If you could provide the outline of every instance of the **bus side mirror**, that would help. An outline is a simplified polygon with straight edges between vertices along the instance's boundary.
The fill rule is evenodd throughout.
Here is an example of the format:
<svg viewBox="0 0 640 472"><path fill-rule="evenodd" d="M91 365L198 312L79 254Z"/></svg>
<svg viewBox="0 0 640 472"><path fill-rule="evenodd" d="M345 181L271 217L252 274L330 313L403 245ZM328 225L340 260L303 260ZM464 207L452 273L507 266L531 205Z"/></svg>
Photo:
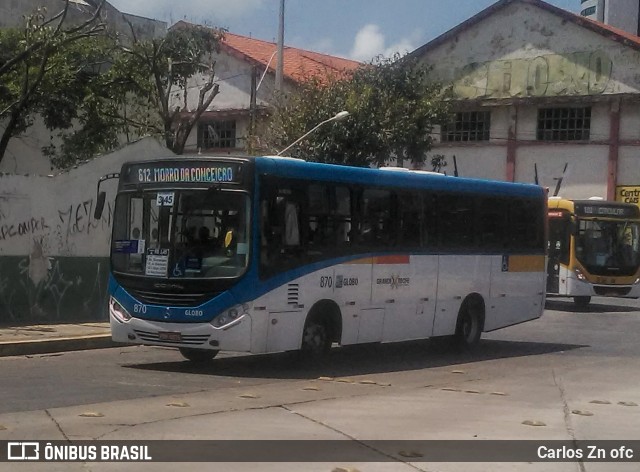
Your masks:
<svg viewBox="0 0 640 472"><path fill-rule="evenodd" d="M118 173L110 173L112 174L107 174L100 178L97 185L97 195L95 208L94 213L94 219L101 219L103 211L106 198L106 192L100 190L101 183L107 180L119 178L120 174Z"/></svg>
<svg viewBox="0 0 640 472"><path fill-rule="evenodd" d="M100 219L102 216L106 198L106 192L103 191L98 193L96 205L94 213L94 219Z"/></svg>

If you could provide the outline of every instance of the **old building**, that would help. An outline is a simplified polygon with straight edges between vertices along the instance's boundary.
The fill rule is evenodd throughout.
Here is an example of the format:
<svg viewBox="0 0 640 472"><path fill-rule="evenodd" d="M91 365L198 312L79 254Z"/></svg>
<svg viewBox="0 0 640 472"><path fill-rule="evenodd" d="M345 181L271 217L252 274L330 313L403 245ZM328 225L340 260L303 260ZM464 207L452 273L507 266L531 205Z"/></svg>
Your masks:
<svg viewBox="0 0 640 472"><path fill-rule="evenodd" d="M555 188L558 179L564 176L561 194L569 199L598 196L612 200L640 187L640 39L636 36L555 7L539 0L501 0L488 8L413 52L412 55L434 66L434 77L453 86L455 119L440 130L434 153L447 157L450 172L452 157L456 156L460 175L522 182L534 182L536 167L541 185Z"/></svg>
<svg viewBox="0 0 640 472"><path fill-rule="evenodd" d="M263 116L275 99L275 74L277 59L277 44L227 32L221 46L220 52L215 57L215 70L216 80L220 85L220 93L200 119L197 129L192 132L185 149L186 153L200 152L237 154L246 150L252 114L257 119ZM300 83L311 78L322 80L332 77L340 77L360 66L359 62L306 50L285 46L283 65L283 92L293 91ZM200 75L193 78L189 85L188 110L192 110L197 102L198 88L206 79ZM178 22L172 28L188 26L186 22Z"/></svg>

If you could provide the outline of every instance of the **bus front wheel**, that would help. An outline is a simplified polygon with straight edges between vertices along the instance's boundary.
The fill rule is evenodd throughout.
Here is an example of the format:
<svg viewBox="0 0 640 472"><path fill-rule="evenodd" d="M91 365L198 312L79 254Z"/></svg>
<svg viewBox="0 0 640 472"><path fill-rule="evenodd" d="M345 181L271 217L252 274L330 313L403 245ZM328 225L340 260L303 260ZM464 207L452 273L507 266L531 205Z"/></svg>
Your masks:
<svg viewBox="0 0 640 472"><path fill-rule="evenodd" d="M591 296L575 296L574 299L574 303L577 307L582 308L584 308L588 306L591 300Z"/></svg>
<svg viewBox="0 0 640 472"><path fill-rule="evenodd" d="M178 348L183 357L192 362L201 363L209 361L213 359L217 355L219 351L217 350L193 349L194 348Z"/></svg>
<svg viewBox="0 0 640 472"><path fill-rule="evenodd" d="M329 331L325 323L314 320L309 320L305 325L303 332L301 347L301 352L304 357L313 358L319 358L328 353L331 346L331 339L329 335Z"/></svg>

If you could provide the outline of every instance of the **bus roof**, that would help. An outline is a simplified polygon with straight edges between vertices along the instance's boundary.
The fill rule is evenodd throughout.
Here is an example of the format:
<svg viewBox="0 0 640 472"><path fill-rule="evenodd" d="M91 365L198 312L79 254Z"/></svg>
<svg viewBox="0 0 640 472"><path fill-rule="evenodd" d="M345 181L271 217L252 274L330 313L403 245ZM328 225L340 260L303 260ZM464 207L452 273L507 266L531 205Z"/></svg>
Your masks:
<svg viewBox="0 0 640 472"><path fill-rule="evenodd" d="M122 171L131 166L145 164L158 165L220 161L254 162L258 174L268 174L284 178L304 179L348 184L352 183L375 187L376 186L416 189L426 188L434 190L484 194L520 196L520 197L539 198L545 195L545 190L540 186L529 184L448 176L432 172L389 167L379 169L313 162L285 156L211 156L195 155L193 156L176 156L138 161L130 161L123 164Z"/></svg>
<svg viewBox="0 0 640 472"><path fill-rule="evenodd" d="M398 168L382 168L378 169L312 162L276 156L255 157L256 166L258 173L275 175L285 178L294 178L343 183L353 183L371 186L385 186L405 188L428 188L436 190L445 190L473 193L485 193L526 197L541 197L545 192L542 187L530 184L512 183L500 181L454 177L431 172Z"/></svg>

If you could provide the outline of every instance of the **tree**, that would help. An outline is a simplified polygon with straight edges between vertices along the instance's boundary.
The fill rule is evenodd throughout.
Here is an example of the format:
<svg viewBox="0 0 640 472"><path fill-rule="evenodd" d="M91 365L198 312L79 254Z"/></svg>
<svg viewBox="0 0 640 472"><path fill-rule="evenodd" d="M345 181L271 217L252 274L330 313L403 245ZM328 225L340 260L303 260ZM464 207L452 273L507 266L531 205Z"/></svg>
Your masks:
<svg viewBox="0 0 640 472"><path fill-rule="evenodd" d="M381 166L394 160L401 166L406 158L416 164L422 163L432 144L431 134L434 125L445 121L448 115L447 91L440 84L429 81L430 68L413 59L396 57L389 59L379 59L358 69L349 77L327 81L313 80L303 83L298 93L282 98L276 106L267 130L263 133L266 145L272 151L282 149L322 121L342 110L349 111L350 115L345 121L324 126L292 148L291 155L309 160L361 166Z"/></svg>
<svg viewBox="0 0 640 472"><path fill-rule="evenodd" d="M84 21L72 24L68 23L69 0L66 0L63 10L47 19L46 9L40 8L25 17L24 28L0 30L0 123L4 128L0 137L0 163L4 157L10 140L22 133L33 124L36 115L41 114L48 123L64 120L64 114L69 112L69 107L64 107L59 94L70 77L80 75L86 70L78 62L70 60L71 57L79 58L77 44L83 41L88 41L102 34L105 26L100 20L100 13L105 0L102 0L92 15ZM76 91L68 90L67 98L72 98Z"/></svg>
<svg viewBox="0 0 640 472"><path fill-rule="evenodd" d="M163 137L167 147L177 154L182 154L190 133L200 117L207 109L219 92L219 84L214 82L215 62L212 55L219 50L219 46L224 36L224 30L194 25L184 25L170 29L164 38L142 41L135 37L131 47L122 47L115 59L110 75L113 82L125 85L128 89L128 97L137 108L136 113L126 118L127 123L134 127L148 127L151 122L147 119L140 121L140 111L146 108L156 114L159 120L154 127L154 131ZM192 89L197 89L197 101L190 103ZM196 85L191 82L198 79L202 82Z"/></svg>
<svg viewBox="0 0 640 472"><path fill-rule="evenodd" d="M130 23L131 38L117 36L100 21L101 2L93 16L80 24L70 25L67 16L70 0L66 0L64 10L48 19L43 7L27 17L24 28L0 31L0 124L5 127L0 140L0 162L11 138L21 135L39 115L56 139L42 149L56 167L63 168L117 147L124 139L128 141L150 135L160 136L169 148L178 154L183 152L188 137L198 119L211 103L220 90L214 79L214 65L212 54L217 52L224 30L189 25L172 29L161 39L139 39ZM194 89L198 95L193 105L188 102ZM194 86L190 81L198 77L202 82Z"/></svg>

